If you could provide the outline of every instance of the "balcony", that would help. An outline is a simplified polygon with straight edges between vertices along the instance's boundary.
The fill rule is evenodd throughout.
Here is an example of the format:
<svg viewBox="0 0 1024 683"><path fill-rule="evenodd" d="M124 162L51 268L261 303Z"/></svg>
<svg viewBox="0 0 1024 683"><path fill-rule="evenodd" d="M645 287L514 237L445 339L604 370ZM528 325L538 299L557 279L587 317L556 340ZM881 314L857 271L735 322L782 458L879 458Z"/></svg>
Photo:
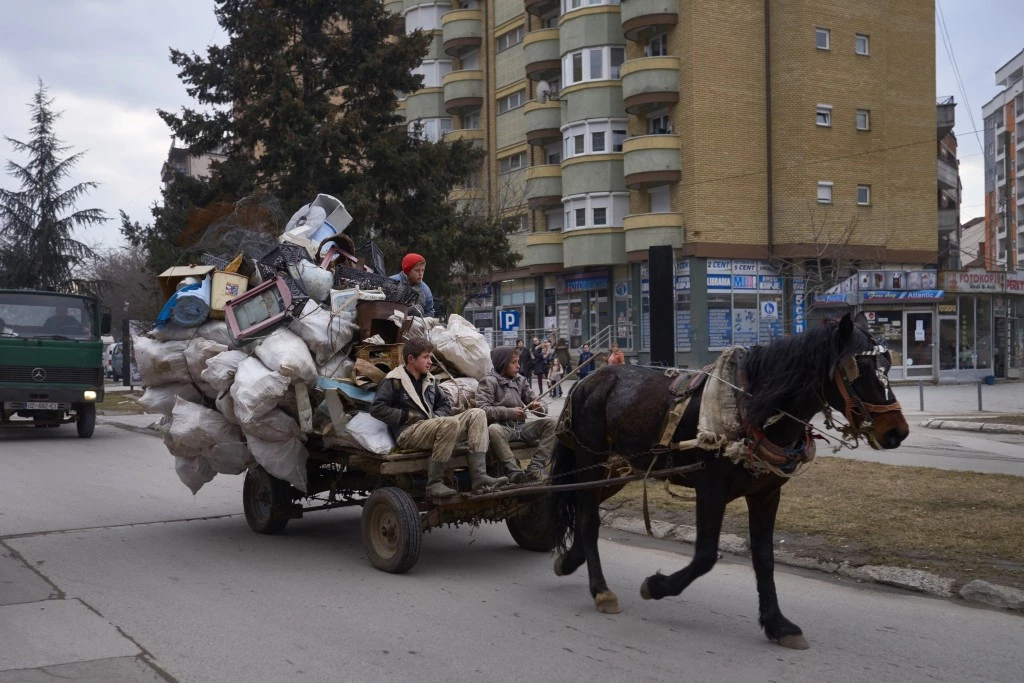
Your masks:
<svg viewBox="0 0 1024 683"><path fill-rule="evenodd" d="M562 233L557 231L552 232L535 232L526 234L526 246L519 264L520 267L535 267L541 271L546 270L543 266L561 270L563 257Z"/></svg>
<svg viewBox="0 0 1024 683"><path fill-rule="evenodd" d="M671 55L661 57L648 57L630 60L624 63L621 68L622 91L626 112L637 115L647 108L655 108L677 103L679 99L680 81L680 59Z"/></svg>
<svg viewBox="0 0 1024 683"><path fill-rule="evenodd" d="M956 166L951 162L938 157L937 168L937 179L940 185L946 189L958 189L958 171Z"/></svg>
<svg viewBox="0 0 1024 683"><path fill-rule="evenodd" d="M953 97L945 97L937 99L937 139L941 140L955 127L955 102Z"/></svg>
<svg viewBox="0 0 1024 683"><path fill-rule="evenodd" d="M622 153L600 154L583 155L563 160L561 164L562 172L562 191L564 197L595 192L623 192L627 189L624 183Z"/></svg>
<svg viewBox="0 0 1024 683"><path fill-rule="evenodd" d="M404 8L404 0L384 0L383 6L385 10L395 15L400 16L403 14Z"/></svg>
<svg viewBox="0 0 1024 683"><path fill-rule="evenodd" d="M938 212L938 231L940 235L945 235L956 230L958 226L957 215L956 209L940 209Z"/></svg>
<svg viewBox="0 0 1024 683"><path fill-rule="evenodd" d="M560 74L561 66L559 35L558 29L545 29L528 33L523 42L525 68L527 77L533 80L540 80Z"/></svg>
<svg viewBox="0 0 1024 683"><path fill-rule="evenodd" d="M445 110L450 114L458 114L467 109L477 109L482 106L484 90L482 70L461 70L448 73L442 78Z"/></svg>
<svg viewBox="0 0 1024 683"><path fill-rule="evenodd" d="M626 263L626 254L624 244L624 233L622 228L607 227L605 228L591 228L570 230L563 233L563 261L565 269Z"/></svg>
<svg viewBox="0 0 1024 683"><path fill-rule="evenodd" d="M455 202L459 210L477 214L483 213L485 192L480 188L454 188L450 194L450 199Z"/></svg>
<svg viewBox="0 0 1024 683"><path fill-rule="evenodd" d="M557 164L533 166L527 169L525 175L525 192L530 210L540 210L561 205L562 191L561 167Z"/></svg>
<svg viewBox="0 0 1024 683"><path fill-rule="evenodd" d="M524 7L526 12L538 16L540 16L558 8L560 3L559 0L524 0Z"/></svg>
<svg viewBox="0 0 1024 683"><path fill-rule="evenodd" d="M674 248L681 248L683 244L683 218L681 213L648 213L644 214L633 214L625 217L623 228L625 236L625 249L626 253L647 252L650 246L663 245L670 245Z"/></svg>
<svg viewBox="0 0 1024 683"><path fill-rule="evenodd" d="M456 57L468 50L478 48L482 45L483 25L483 12L478 9L460 9L445 13L441 18L443 47L446 53Z"/></svg>
<svg viewBox="0 0 1024 683"><path fill-rule="evenodd" d="M638 189L654 184L678 182L681 176L680 138L676 135L646 135L627 139L623 146L625 185L631 189Z"/></svg>
<svg viewBox="0 0 1024 683"><path fill-rule="evenodd" d="M561 139L561 106L559 101L551 101L544 103L536 101L530 101L525 104L524 108L525 128L527 140L530 144L541 146L548 144L553 141Z"/></svg>
<svg viewBox="0 0 1024 683"><path fill-rule="evenodd" d="M405 101L406 105L406 121L412 121L424 118L441 118L446 116L444 108L443 93L442 88L423 88L408 95Z"/></svg>
<svg viewBox="0 0 1024 683"><path fill-rule="evenodd" d="M633 41L640 41L645 34L676 25L678 21L679 2L675 0L630 0L621 4L620 12L623 32L627 38Z"/></svg>
<svg viewBox="0 0 1024 683"><path fill-rule="evenodd" d="M483 130L479 129L459 129L448 131L444 136L445 142L464 141L470 142L474 147L482 149L485 144L485 135Z"/></svg>

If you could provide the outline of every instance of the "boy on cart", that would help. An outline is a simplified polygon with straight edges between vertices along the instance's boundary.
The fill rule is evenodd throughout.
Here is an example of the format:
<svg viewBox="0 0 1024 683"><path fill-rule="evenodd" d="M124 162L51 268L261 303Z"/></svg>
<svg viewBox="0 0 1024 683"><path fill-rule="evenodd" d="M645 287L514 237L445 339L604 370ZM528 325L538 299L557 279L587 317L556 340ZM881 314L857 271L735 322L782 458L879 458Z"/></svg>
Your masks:
<svg viewBox="0 0 1024 683"><path fill-rule="evenodd" d="M414 338L405 343L402 351L404 365L392 370L378 388L369 412L373 417L387 424L398 448L404 450L431 450L426 493L428 497L438 498L456 495L455 491L444 484L443 476L456 444L461 439L467 440L470 452L467 457L473 491L478 492L508 483L507 477L493 478L486 474L486 454L488 447L487 419L484 410L473 408L453 417L450 401L431 374L433 345L425 338Z"/></svg>

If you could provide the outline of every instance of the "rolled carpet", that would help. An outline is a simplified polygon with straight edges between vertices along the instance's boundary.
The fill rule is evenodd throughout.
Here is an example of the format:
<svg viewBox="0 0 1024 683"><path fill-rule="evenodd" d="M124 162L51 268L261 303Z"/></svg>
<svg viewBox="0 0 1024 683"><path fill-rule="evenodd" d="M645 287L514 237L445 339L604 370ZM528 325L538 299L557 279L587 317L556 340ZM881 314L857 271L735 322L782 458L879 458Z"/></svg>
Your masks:
<svg viewBox="0 0 1024 683"><path fill-rule="evenodd" d="M206 276L198 288L194 289L184 290L177 292L177 300L172 311L172 318L179 324L186 327L192 327L199 326L209 318L211 299L211 276Z"/></svg>

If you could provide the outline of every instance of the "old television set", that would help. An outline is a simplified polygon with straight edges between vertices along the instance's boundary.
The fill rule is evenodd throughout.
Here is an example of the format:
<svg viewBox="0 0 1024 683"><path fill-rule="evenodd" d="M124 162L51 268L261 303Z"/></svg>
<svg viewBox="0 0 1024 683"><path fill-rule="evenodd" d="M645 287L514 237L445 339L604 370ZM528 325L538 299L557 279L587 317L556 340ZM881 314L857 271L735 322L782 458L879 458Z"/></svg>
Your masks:
<svg viewBox="0 0 1024 683"><path fill-rule="evenodd" d="M225 318L232 336L237 343L252 338L268 331L285 320L292 307L293 300L289 286L282 278L278 277L265 282L232 300L225 303L224 308Z"/></svg>

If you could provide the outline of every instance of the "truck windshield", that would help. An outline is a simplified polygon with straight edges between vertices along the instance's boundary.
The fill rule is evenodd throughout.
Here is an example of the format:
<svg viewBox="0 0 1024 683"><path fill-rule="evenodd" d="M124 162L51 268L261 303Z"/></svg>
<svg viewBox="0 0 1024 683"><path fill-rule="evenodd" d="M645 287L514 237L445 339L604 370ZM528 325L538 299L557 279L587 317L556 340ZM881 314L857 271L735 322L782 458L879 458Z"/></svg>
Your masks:
<svg viewBox="0 0 1024 683"><path fill-rule="evenodd" d="M96 314L96 305L93 301L77 297L13 292L0 292L0 338L96 340L98 336L95 324Z"/></svg>

